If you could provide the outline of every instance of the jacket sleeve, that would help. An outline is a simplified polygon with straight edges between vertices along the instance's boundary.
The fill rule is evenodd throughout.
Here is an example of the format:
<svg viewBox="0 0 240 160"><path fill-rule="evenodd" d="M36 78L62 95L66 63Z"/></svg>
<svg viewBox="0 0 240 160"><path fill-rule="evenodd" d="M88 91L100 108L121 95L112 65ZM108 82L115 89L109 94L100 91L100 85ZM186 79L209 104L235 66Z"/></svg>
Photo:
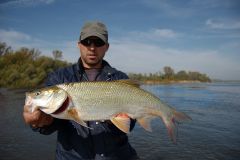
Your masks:
<svg viewBox="0 0 240 160"><path fill-rule="evenodd" d="M62 120L54 118L53 123L48 126L41 127L35 128L31 127L33 131L39 132L41 134L48 135L56 131L61 124ZM45 85L46 87L49 86L55 85L60 83L58 76L58 74L54 72L52 74L51 72L48 76L46 82L45 80Z"/></svg>

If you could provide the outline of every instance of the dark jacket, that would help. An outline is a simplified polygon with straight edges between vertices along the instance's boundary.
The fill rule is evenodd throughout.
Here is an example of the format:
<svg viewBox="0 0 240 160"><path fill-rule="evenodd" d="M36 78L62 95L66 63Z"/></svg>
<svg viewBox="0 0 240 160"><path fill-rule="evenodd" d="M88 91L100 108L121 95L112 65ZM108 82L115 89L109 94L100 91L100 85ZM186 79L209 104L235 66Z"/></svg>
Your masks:
<svg viewBox="0 0 240 160"><path fill-rule="evenodd" d="M56 157L57 160L84 160L88 159L105 160L119 160L136 159L133 157L137 157L134 149L129 144L127 135L118 129L109 121L101 122L94 121L86 122L92 130L82 126L73 121L54 119L52 125L46 127L34 129L42 134L50 134L57 130L58 132L57 140ZM72 82L87 81L88 79L82 65L81 61L80 59L78 63L68 67L60 69L50 74L49 75L45 85L50 86L67 82ZM103 61L103 67L98 77L98 80L108 81L122 79L127 79L128 77L126 74L113 68L105 61ZM135 126L135 121L131 119L131 129Z"/></svg>

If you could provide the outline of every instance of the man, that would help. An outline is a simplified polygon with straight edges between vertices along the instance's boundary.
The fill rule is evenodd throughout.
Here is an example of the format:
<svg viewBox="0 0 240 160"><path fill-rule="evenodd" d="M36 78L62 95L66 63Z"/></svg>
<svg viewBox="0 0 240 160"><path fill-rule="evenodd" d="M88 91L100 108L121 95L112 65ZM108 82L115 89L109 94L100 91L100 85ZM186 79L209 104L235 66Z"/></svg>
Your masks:
<svg viewBox="0 0 240 160"><path fill-rule="evenodd" d="M24 106L23 116L26 123L31 125L32 129L46 135L58 131L56 155L56 159L61 160L80 160L85 159L106 160L120 160L137 159L136 151L129 144L127 135L114 126L110 121L92 121L86 122L91 129L82 126L73 121L56 119L46 114L39 110L35 111L32 113L28 111L28 106ZM72 66L60 69L50 74L46 82L46 86L49 86L67 82L92 81L108 81L128 78L126 74L113 68L103 59L109 47L108 38L108 34L106 26L100 22L88 22L82 28L78 44L81 56L76 64L73 64ZM135 126L135 120L131 120L131 126L130 130Z"/></svg>

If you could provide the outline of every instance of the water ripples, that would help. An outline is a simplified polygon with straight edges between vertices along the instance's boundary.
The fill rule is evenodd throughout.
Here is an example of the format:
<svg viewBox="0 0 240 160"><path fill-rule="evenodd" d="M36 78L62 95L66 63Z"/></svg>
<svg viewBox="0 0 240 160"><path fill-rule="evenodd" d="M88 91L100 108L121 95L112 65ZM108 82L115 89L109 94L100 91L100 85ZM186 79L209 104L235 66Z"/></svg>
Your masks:
<svg viewBox="0 0 240 160"><path fill-rule="evenodd" d="M198 84L161 85L143 86L143 88L151 92L157 96L163 101L180 111L187 113L193 120L187 123L179 124L177 140L177 144L173 144L168 136L166 128L160 118L152 121L153 132L147 132L137 124L133 131L129 135L131 145L135 148L142 160L190 160L194 159L215 160L239 160L240 158L240 100L240 83L231 84L221 83L204 84L200 83ZM20 91L0 89L0 110L2 114L0 117L0 127L2 128L0 134L0 156L2 160L13 159L22 159L26 160L35 159L53 159L55 150L56 138L56 134L49 136L45 136L34 133L23 123L22 114L22 109L24 101L24 91Z"/></svg>

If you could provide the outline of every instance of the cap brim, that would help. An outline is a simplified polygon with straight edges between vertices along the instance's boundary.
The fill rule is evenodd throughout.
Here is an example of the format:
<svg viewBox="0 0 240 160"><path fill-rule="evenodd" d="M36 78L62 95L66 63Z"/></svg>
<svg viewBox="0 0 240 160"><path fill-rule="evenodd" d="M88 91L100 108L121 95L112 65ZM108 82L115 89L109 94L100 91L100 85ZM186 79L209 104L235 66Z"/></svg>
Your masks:
<svg viewBox="0 0 240 160"><path fill-rule="evenodd" d="M107 41L106 37L102 34L96 33L97 32L93 32L91 33L87 33L83 35L81 35L81 39L79 40L83 40L89 37L94 36L98 37L99 38L105 42L106 44L107 42Z"/></svg>

